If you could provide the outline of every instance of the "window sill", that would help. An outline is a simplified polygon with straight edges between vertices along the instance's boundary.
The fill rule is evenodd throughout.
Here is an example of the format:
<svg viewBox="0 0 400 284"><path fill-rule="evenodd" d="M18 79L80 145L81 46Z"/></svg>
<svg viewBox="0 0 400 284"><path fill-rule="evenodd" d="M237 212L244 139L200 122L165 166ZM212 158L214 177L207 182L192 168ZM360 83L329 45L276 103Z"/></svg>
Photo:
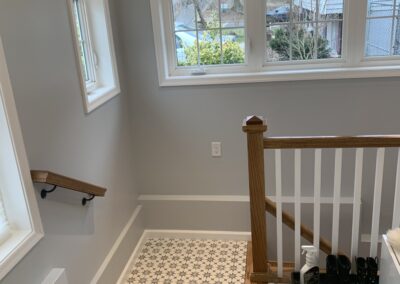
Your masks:
<svg viewBox="0 0 400 284"><path fill-rule="evenodd" d="M102 86L104 87L99 87L90 92L89 91L86 95L86 112L89 113L93 111L113 98L119 94L120 94L120 89L119 87L111 86Z"/></svg>
<svg viewBox="0 0 400 284"><path fill-rule="evenodd" d="M11 237L0 246L0 280L4 278L11 269L40 241L44 234L27 231L13 231Z"/></svg>
<svg viewBox="0 0 400 284"><path fill-rule="evenodd" d="M314 80L329 79L371 78L388 77L395 77L400 76L400 65L380 67L382 66L355 67L325 68L318 69L296 70L251 72L216 74L212 74L193 76L189 75L179 76L164 76L159 73L159 82L161 87L172 86L207 85L231 84L248 83L272 82L287 81Z"/></svg>

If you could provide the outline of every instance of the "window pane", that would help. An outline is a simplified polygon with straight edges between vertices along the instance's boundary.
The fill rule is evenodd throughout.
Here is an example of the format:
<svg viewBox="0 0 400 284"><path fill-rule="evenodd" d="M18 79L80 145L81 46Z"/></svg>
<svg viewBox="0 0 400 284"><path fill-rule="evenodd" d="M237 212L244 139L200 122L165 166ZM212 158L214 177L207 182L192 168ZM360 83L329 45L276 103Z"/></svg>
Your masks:
<svg viewBox="0 0 400 284"><path fill-rule="evenodd" d="M86 45L84 38L85 31L84 30L84 26L81 20L82 19L82 15L81 8L78 2L78 0L74 0L74 16L77 34L77 38L79 45L79 50L81 63L83 67L84 77L85 81L89 81L90 79L88 67L86 48L85 43Z"/></svg>
<svg viewBox="0 0 400 284"><path fill-rule="evenodd" d="M316 58L316 47L315 49L316 44L314 34L315 36L315 26L309 23L307 24L302 24L294 25L292 29L291 50L292 48L292 60L308 60Z"/></svg>
<svg viewBox="0 0 400 284"><path fill-rule="evenodd" d="M341 56L342 50L342 31L343 5L343 0L289 0L285 1L281 0L267 0L267 50L266 54L267 58L267 62L295 60L306 60L332 58L337 58ZM271 9L275 7L275 10Z"/></svg>
<svg viewBox="0 0 400 284"><path fill-rule="evenodd" d="M198 29L203 29L218 28L220 27L219 10L218 3L220 2L217 0L193 0L196 10L197 21Z"/></svg>
<svg viewBox="0 0 400 284"><path fill-rule="evenodd" d="M244 27L245 23L244 12L245 7L244 6L244 0L221 0L221 23L223 28L232 27Z"/></svg>
<svg viewBox="0 0 400 284"><path fill-rule="evenodd" d="M365 48L366 56L386 56L390 55L391 51L391 35L393 18L384 18L382 19L371 19L367 20L366 35L366 44Z"/></svg>
<svg viewBox="0 0 400 284"><path fill-rule="evenodd" d="M207 30L199 32L199 38L200 60L200 65L212 65L221 64L222 62L221 43L220 38L220 34L219 30Z"/></svg>
<svg viewBox="0 0 400 284"><path fill-rule="evenodd" d="M267 49L266 51L267 61L272 62L281 61L285 61L290 60L291 56L290 47L290 34L288 25L272 25L267 28Z"/></svg>
<svg viewBox="0 0 400 284"><path fill-rule="evenodd" d="M368 0L368 17L373 17L392 16L395 11L396 15L398 12L400 1L397 1L396 7L394 7L394 0Z"/></svg>
<svg viewBox="0 0 400 284"><path fill-rule="evenodd" d="M317 16L317 0L294 0L292 5L293 15L293 20L294 22L315 21Z"/></svg>
<svg viewBox="0 0 400 284"><path fill-rule="evenodd" d="M240 64L245 62L245 0L171 0L174 12L175 38L175 43L177 62L177 66L184 66L234 64Z"/></svg>
<svg viewBox="0 0 400 284"><path fill-rule="evenodd" d="M337 58L341 57L342 51L342 21L335 21L331 22L322 22L318 24L318 35L319 33L318 42L318 59L329 58Z"/></svg>
<svg viewBox="0 0 400 284"><path fill-rule="evenodd" d="M222 32L222 38L223 64L237 64L245 62L245 33L244 29L223 29Z"/></svg>
<svg viewBox="0 0 400 284"><path fill-rule="evenodd" d="M396 18L394 25L393 38L393 55L400 55L400 18Z"/></svg>
<svg viewBox="0 0 400 284"><path fill-rule="evenodd" d="M289 22L290 10L290 4L291 0L267 0L266 3L266 20L267 24L277 23L278 22L282 23L285 22Z"/></svg>
<svg viewBox="0 0 400 284"><path fill-rule="evenodd" d="M320 13L319 14L319 19L322 20L330 20L343 19L343 16L344 4L343 0L320 0L320 4L319 9Z"/></svg>
<svg viewBox="0 0 400 284"><path fill-rule="evenodd" d="M175 29L176 31L185 30L194 30L196 29L195 18L195 7L192 0L173 0L172 3L173 3L174 23Z"/></svg>
<svg viewBox="0 0 400 284"><path fill-rule="evenodd" d="M196 32L176 32L175 35L176 46L177 62L177 66L193 66L198 65L198 52L196 38Z"/></svg>

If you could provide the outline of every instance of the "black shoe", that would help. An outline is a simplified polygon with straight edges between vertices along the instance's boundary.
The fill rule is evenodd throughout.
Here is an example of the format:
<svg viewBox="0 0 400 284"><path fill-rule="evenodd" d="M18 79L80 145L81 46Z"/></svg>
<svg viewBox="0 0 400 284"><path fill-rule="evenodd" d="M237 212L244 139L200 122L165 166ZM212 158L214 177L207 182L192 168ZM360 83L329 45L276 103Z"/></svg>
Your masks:
<svg viewBox="0 0 400 284"><path fill-rule="evenodd" d="M326 283L330 284L334 284L338 283L337 263L337 257L334 255L328 255L326 259Z"/></svg>
<svg viewBox="0 0 400 284"><path fill-rule="evenodd" d="M338 274L340 282L341 283L350 283L350 275L351 265L350 260L346 257L348 256L340 255L337 258L337 262Z"/></svg>
<svg viewBox="0 0 400 284"><path fill-rule="evenodd" d="M291 284L298 284L302 283L300 281L300 272L292 272L291 277Z"/></svg>
<svg viewBox="0 0 400 284"><path fill-rule="evenodd" d="M357 277L357 283L360 284L367 284L367 267L365 259L361 257L357 257L359 258L356 258Z"/></svg>
<svg viewBox="0 0 400 284"><path fill-rule="evenodd" d="M367 283L370 284L374 284L378 283L378 268L377 259L371 258L372 257L367 257L366 262L367 270L366 268L367 279Z"/></svg>

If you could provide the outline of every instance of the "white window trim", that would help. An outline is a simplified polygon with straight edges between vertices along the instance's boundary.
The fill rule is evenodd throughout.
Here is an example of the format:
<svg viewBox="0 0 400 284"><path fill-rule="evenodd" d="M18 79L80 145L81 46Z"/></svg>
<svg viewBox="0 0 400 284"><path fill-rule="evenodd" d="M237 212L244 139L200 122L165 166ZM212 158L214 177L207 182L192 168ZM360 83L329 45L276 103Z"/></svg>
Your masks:
<svg viewBox="0 0 400 284"><path fill-rule="evenodd" d="M169 0L150 0L159 82L160 86L176 86L245 83L329 79L388 77L395 77L400 76L400 57L394 57L385 58L379 57L364 57L364 46L367 0L345 0L345 11L343 17L343 51L342 58L320 60L315 64L311 61L267 63L260 62L259 58L264 58L265 50L265 2L261 0L257 1L253 0L246 1L246 11L252 17L246 17L246 47L247 63L243 65L225 66L205 66L201 71L206 71L206 75L190 75L194 68L175 68L176 58L172 34L173 24L171 17L171 6ZM350 18L350 11L353 12Z"/></svg>
<svg viewBox="0 0 400 284"><path fill-rule="evenodd" d="M89 113L96 109L116 96L121 92L118 73L115 50L110 15L108 0L81 0L85 2L85 12L87 17L86 21L90 35L91 47L93 51L93 60L96 67L96 83L88 88L84 78L84 72L79 53L79 45L73 10L73 0L66 0L69 8L70 23L71 27L75 52L76 63L78 71L81 90L84 104L85 112ZM96 9L92 9L95 5Z"/></svg>
<svg viewBox="0 0 400 284"><path fill-rule="evenodd" d="M6 123L11 139L11 144L14 151L13 155L15 158L19 178L20 188L4 189L2 193L4 200L17 193L23 196L25 200L18 200L19 204L29 216L23 216L28 222L28 228L18 228L11 226L11 235L0 247L0 280L32 249L43 236L43 230L38 207L30 172L30 170L26 154L17 114L10 81L2 45L0 38L0 107L4 108ZM16 208L6 208L6 215L14 214L16 218L21 218L21 211Z"/></svg>

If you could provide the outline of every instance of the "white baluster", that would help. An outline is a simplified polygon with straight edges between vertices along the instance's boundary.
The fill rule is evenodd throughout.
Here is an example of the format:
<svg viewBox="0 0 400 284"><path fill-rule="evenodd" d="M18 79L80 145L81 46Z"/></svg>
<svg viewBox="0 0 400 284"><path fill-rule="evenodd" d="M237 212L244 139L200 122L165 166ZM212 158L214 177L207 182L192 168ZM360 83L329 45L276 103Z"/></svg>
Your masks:
<svg viewBox="0 0 400 284"><path fill-rule="evenodd" d="M400 227L400 150L399 150L397 167L396 182L395 190L394 205L393 215L392 226L393 229L396 228Z"/></svg>
<svg viewBox="0 0 400 284"><path fill-rule="evenodd" d="M314 231L314 245L317 249L319 251L320 228L320 220L321 188L321 162L322 150L320 149L316 149L315 152L315 158L314 179L314 223L313 227Z"/></svg>
<svg viewBox="0 0 400 284"><path fill-rule="evenodd" d="M361 147L356 150L355 176L354 181L354 191L353 210L352 225L351 258L352 262L357 255L358 257L359 241L359 237L360 215L361 204L362 188L362 183L363 161L363 155L364 151Z"/></svg>
<svg viewBox="0 0 400 284"><path fill-rule="evenodd" d="M295 270L300 270L301 260L301 150L296 148L295 153Z"/></svg>
<svg viewBox="0 0 400 284"><path fill-rule="evenodd" d="M375 179L374 191L373 208L372 221L371 236L370 257L377 257L378 238L379 234L379 223L380 215L381 199L383 179L384 160L385 150L384 148L379 148L377 152L376 166Z"/></svg>
<svg viewBox="0 0 400 284"><path fill-rule="evenodd" d="M335 156L335 163L334 184L333 207L333 212L332 235L332 254L336 255L338 251L339 235L339 227L340 209L341 187L341 183L342 161L342 155L343 149L336 149Z"/></svg>
<svg viewBox="0 0 400 284"><path fill-rule="evenodd" d="M281 163L281 150L275 150L275 165L276 187L276 211L277 217L276 215L277 229L277 271L278 277L283 277L283 243L282 220L282 186Z"/></svg>

